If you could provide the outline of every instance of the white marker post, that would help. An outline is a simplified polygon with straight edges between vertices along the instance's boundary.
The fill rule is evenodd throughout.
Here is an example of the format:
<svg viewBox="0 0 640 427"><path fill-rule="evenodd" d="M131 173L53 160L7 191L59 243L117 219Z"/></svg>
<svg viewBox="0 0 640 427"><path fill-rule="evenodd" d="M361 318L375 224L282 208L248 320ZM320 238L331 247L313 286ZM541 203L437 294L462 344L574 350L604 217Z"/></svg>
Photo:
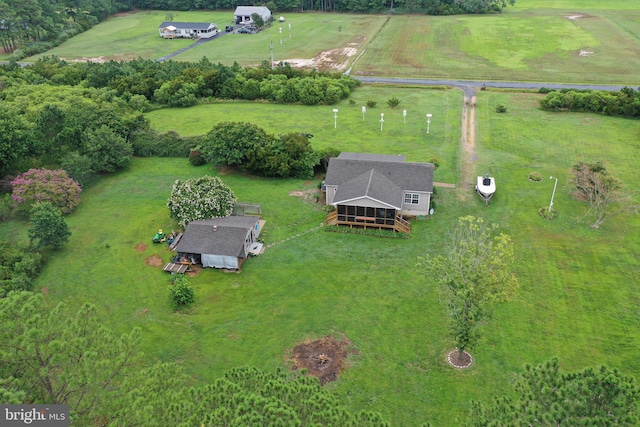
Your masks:
<svg viewBox="0 0 640 427"><path fill-rule="evenodd" d="M407 124L406 123L407 110L405 110L407 109L403 110L403 124Z"/></svg>
<svg viewBox="0 0 640 427"><path fill-rule="evenodd" d="M338 109L333 109L334 117L334 129L337 128L337 117Z"/></svg>
<svg viewBox="0 0 640 427"><path fill-rule="evenodd" d="M427 123L427 133L428 135L430 130L430 126L432 115L433 114L428 113L427 115L426 113Z"/></svg>
<svg viewBox="0 0 640 427"><path fill-rule="evenodd" d="M273 43L271 39L270 43L271 59L271 68L273 71L274 67L274 62L273 47Z"/></svg>
<svg viewBox="0 0 640 427"><path fill-rule="evenodd" d="M553 189L550 204L548 210L549 214L550 213L553 205L553 202L557 184L559 179L552 176L551 175L549 179L555 179L555 183Z"/></svg>
<svg viewBox="0 0 640 427"><path fill-rule="evenodd" d="M362 111L363 121L365 120L366 108L366 106L362 106Z"/></svg>
<svg viewBox="0 0 640 427"><path fill-rule="evenodd" d="M383 131L384 117L384 113L381 113L380 126L381 124L380 130Z"/></svg>

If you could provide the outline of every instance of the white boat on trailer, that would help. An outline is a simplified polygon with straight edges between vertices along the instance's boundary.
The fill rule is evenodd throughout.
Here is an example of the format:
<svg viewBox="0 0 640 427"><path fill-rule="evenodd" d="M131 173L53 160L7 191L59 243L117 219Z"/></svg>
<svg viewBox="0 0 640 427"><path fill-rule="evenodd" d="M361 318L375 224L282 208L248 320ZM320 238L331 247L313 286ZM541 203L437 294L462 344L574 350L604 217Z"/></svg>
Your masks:
<svg viewBox="0 0 640 427"><path fill-rule="evenodd" d="M493 196L496 190L495 182L494 178L489 176L489 173L484 176L478 176L476 186L475 188L480 197L484 200L486 205L488 206L489 201Z"/></svg>

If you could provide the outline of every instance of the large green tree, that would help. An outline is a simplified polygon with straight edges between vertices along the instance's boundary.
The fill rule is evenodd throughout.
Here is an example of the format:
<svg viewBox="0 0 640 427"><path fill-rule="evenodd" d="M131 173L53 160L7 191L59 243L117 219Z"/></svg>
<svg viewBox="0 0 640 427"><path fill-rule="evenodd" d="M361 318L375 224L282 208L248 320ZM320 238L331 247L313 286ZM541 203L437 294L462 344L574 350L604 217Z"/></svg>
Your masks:
<svg viewBox="0 0 640 427"><path fill-rule="evenodd" d="M256 150L267 142L269 138L264 130L252 123L240 122L223 122L214 126L211 131L204 135L201 144L201 153L204 158L215 165L224 165L246 167L249 152Z"/></svg>
<svg viewBox="0 0 640 427"><path fill-rule="evenodd" d="M33 294L29 292L12 292L6 298L0 299L0 367L0 396L9 401L13 396L20 396L21 403L41 403L66 404L70 406L73 425L83 426L94 425L134 425L125 420L137 418L140 413L153 413L169 405L168 393L176 392L183 378L178 368L172 365L147 364L139 351L140 331L136 329L129 333L118 336L101 324L96 315L95 307L86 304L76 311L63 303L50 308L41 294Z"/></svg>
<svg viewBox="0 0 640 427"><path fill-rule="evenodd" d="M303 373L278 370L273 374L264 372L252 367L238 367L226 372L223 377L210 384L203 387L184 389L177 395L172 406L163 416L163 421L168 425L185 427L205 425L226 426L280 426L284 427L307 426L336 426L383 427L388 425L378 413L364 411L354 414L348 412L331 392L321 386L317 378L307 376Z"/></svg>
<svg viewBox="0 0 640 427"><path fill-rule="evenodd" d="M266 144L258 146L248 154L248 163L247 168L251 171L264 176L273 177L280 177L309 178L313 176L313 170L318 157L314 152L309 141L312 135L300 132L294 132L280 135L276 138L271 138Z"/></svg>
<svg viewBox="0 0 640 427"><path fill-rule="evenodd" d="M511 269L514 258L514 252L510 237L502 233L494 235L497 225L488 225L480 218L472 216L460 217L457 225L450 235L444 250L444 255L419 257L419 264L429 279L439 285L440 297L448 315L449 331L461 358L465 350L470 350L476 346L481 335L480 326L491 314L495 303L505 301L514 295L518 287L518 281Z"/></svg>
<svg viewBox="0 0 640 427"><path fill-rule="evenodd" d="M528 366L515 386L515 396L496 398L490 403L473 402L471 410L465 424L466 427L509 426L549 426L596 426L600 427L615 426L637 426L640 422L639 411L640 391L634 378L623 375L616 370L601 366L595 369L589 368L574 372L560 372L558 360L554 359L534 367Z"/></svg>
<svg viewBox="0 0 640 427"><path fill-rule="evenodd" d="M49 246L54 249L61 249L70 237L71 233L60 209L54 206L49 202L40 202L33 205L30 214L30 220L33 226L28 231L28 235L32 245L37 248Z"/></svg>

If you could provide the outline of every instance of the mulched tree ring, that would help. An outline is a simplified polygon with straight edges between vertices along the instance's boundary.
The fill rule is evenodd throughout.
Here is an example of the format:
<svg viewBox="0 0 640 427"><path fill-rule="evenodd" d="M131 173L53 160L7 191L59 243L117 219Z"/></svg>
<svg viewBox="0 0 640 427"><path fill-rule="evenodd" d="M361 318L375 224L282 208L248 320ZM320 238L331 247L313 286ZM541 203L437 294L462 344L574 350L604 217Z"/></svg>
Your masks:
<svg viewBox="0 0 640 427"><path fill-rule="evenodd" d="M458 350L454 349L448 353L447 358L448 363L452 366L458 369L465 369L469 367L473 364L473 358L468 352L464 351L461 357Z"/></svg>

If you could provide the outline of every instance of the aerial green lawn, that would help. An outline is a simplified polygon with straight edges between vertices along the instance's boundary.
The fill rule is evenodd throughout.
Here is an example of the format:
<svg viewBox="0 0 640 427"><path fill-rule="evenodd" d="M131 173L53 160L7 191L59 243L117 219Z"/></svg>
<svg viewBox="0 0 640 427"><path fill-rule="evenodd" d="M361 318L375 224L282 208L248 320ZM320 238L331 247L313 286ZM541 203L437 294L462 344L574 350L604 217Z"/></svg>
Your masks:
<svg viewBox="0 0 640 427"><path fill-rule="evenodd" d="M275 62L288 61L296 66L329 70L346 70L351 66L353 76L382 76L444 78L496 81L524 81L574 83L593 83L638 86L640 81L640 10L632 0L605 2L582 2L578 8L572 1L541 1L518 2L497 15L428 16L416 15L361 15L314 13L287 13L285 22L277 23L256 34L227 34L179 54L173 59L183 61L198 61L206 56L211 62L229 65L256 66L273 58ZM27 59L34 60L43 56L53 55L70 60L125 60L139 57L156 59L191 44L193 40L165 40L158 36L158 26L166 17L164 11L140 11L113 17L47 52ZM214 21L221 29L232 20L232 11L198 12L173 12L175 21Z"/></svg>
<svg viewBox="0 0 640 427"><path fill-rule="evenodd" d="M367 48L366 52L353 67L352 75L412 77L450 78L503 81L527 81L617 84L634 86L640 84L640 39L636 36L640 31L640 10L591 10L583 6L579 8L565 6L557 9L537 8L520 8L518 2L514 8L506 8L504 14L487 16L471 15L441 17L425 16L394 16Z"/></svg>
<svg viewBox="0 0 640 427"><path fill-rule="evenodd" d="M51 256L36 286L52 304L62 300L76 306L86 301L96 304L104 322L121 333L139 325L143 330L143 348L149 359L182 363L194 383L211 382L231 367L246 364L269 370L286 365L287 353L296 343L330 334L350 339L357 350L339 380L328 385L351 410L379 410L393 425L416 426L428 421L435 426L454 426L472 399L483 400L508 392L525 363L536 364L557 355L565 370L605 364L635 376L640 369L640 338L638 334L640 217L622 214L606 222L600 230L592 230L584 216L588 206L571 198L568 170L575 160L602 161L633 190L640 152L635 121L593 115L543 112L536 107L540 95L481 91L477 104L478 132L476 174L490 173L496 178L497 192L487 208L471 188L438 189L436 214L427 221L414 221L411 239L384 239L324 232L316 228L326 216L314 200L289 195L293 191L313 192L320 180L264 179L208 166L192 167L186 159L135 159L127 170L106 178L83 193L81 205L67 219L73 234L64 249ZM331 108L268 106L234 103L189 108L158 111L150 114L154 127L171 117L176 124L186 115L213 116L210 123L174 128L186 134L200 134L217 121L241 117L275 133L296 129L314 132L313 147L334 145L343 150L406 154L410 161L426 161L440 146L444 159L435 179L455 182L459 152L460 92L413 89L410 94L398 92L409 115L405 126L396 111L384 110L389 118L382 133L377 120L382 107L370 110L363 124L359 106L339 105L338 127L334 129ZM196 303L190 308L174 312L168 298L168 275L150 264L156 257L168 262L172 253L164 246L150 243L157 228L176 229L165 206L173 181L206 174L219 175L243 202L261 203L266 224L262 237L274 246L244 264L240 274L206 269L191 279L196 289ZM449 367L443 358L452 345L446 334L444 314L432 281L421 274L416 266L418 255L442 253L447 234L460 215L474 214L496 224L514 240L521 289L514 301L501 305L484 329L485 337L474 352L475 364L463 372ZM541 218L536 210L549 204L554 181L547 179L550 174L560 179L553 204L560 214L553 222ZM363 87L352 94L355 100L377 99L382 104L390 88ZM25 240L27 222L0 222L0 232ZM422 119L412 122L415 108L434 112L430 136L436 143L427 140ZM527 180L529 172L541 173L546 180L537 183ZM507 114L494 113L498 102L508 107Z"/></svg>
<svg viewBox="0 0 640 427"><path fill-rule="evenodd" d="M306 13L285 13L286 21L282 23L274 22L272 26L256 34L231 34L187 51L175 57L178 61L199 61L204 55L213 62L231 65L234 61L244 66L257 66L262 62L271 60L271 46L273 46L273 58L275 62L301 60L308 60L325 51L330 51L331 61L340 64L348 64L354 60L366 42L373 39L388 19L385 15L363 15Z"/></svg>
<svg viewBox="0 0 640 427"><path fill-rule="evenodd" d="M457 168L460 134L460 120L463 92L455 89L433 90L387 86L365 86L355 90L350 99L357 101L352 106L347 99L333 106L308 106L242 102L224 102L201 105L186 109L161 109L146 114L155 129L165 132L174 131L186 136L202 135L209 131L216 123L228 121L240 121L253 123L273 134L293 132L307 132L313 134L312 145L317 148L333 147L347 151L405 154L409 161L428 161L435 157L440 160L441 166L436 175L436 180L455 183L457 178ZM395 95L401 102L397 108L389 108L386 101ZM378 102L376 107L367 109L363 121L362 107L369 100ZM426 113L432 113L430 133L426 133ZM338 110L336 123L334 123L334 108ZM381 116L385 122L380 123ZM402 114L406 109L406 117Z"/></svg>
<svg viewBox="0 0 640 427"><path fill-rule="evenodd" d="M120 61L140 58L151 59L156 59L190 45L195 41L188 39L163 39L159 34L158 27L167 19L167 11L139 11L113 16L90 29L70 39L61 45L41 54L25 59L30 62L44 56L54 55L69 61L89 61L98 62L112 60ZM233 11L217 11L179 12L173 11L173 21L190 22L213 22L224 31L224 26L233 22Z"/></svg>

